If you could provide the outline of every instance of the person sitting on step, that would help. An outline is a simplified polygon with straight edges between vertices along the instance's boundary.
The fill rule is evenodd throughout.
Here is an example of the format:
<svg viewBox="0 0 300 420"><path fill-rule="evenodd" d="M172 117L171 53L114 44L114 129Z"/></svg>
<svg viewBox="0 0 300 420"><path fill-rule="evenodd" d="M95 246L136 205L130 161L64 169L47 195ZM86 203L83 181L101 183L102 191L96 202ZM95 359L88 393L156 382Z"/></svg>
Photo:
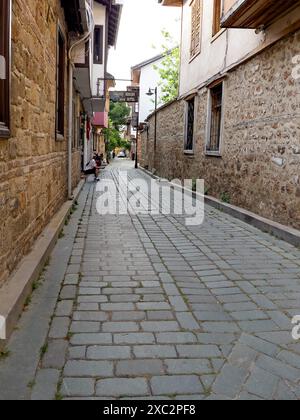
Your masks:
<svg viewBox="0 0 300 420"><path fill-rule="evenodd" d="M100 168L97 163L96 158L96 156L94 156L88 163L86 166L86 170L84 170L84 174L87 175L94 175L96 181L99 181L99 179L98 177Z"/></svg>

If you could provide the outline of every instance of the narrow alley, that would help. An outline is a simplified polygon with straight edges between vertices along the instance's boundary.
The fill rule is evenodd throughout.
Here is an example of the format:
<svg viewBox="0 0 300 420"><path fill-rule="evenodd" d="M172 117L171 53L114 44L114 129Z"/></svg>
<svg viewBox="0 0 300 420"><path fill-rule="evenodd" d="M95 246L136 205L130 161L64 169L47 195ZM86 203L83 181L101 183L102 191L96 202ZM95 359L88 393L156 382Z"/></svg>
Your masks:
<svg viewBox="0 0 300 420"><path fill-rule="evenodd" d="M174 215L100 216L96 209L97 196L96 184L90 180L85 184L78 201L78 206L60 238L38 285L9 342L7 358L0 361L0 399L173 399L300 399L300 346L292 337L292 319L300 305L300 251L290 245L220 212L206 205L204 225L188 228L181 217ZM132 162L116 160L101 173L102 178L116 179L119 171L127 170L130 178L142 177L149 182L150 177L140 170L133 169Z"/></svg>

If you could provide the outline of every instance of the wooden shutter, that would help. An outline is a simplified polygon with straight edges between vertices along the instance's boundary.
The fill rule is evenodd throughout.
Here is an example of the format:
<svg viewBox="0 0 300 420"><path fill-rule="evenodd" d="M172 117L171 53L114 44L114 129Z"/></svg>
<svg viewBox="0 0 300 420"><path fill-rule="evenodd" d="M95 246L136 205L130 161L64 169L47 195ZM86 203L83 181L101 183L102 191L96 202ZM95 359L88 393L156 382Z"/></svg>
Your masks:
<svg viewBox="0 0 300 420"><path fill-rule="evenodd" d="M194 0L191 6L192 21L191 22L191 46L190 53L192 59L193 57L201 52L202 18L202 0Z"/></svg>
<svg viewBox="0 0 300 420"><path fill-rule="evenodd" d="M215 36L221 29L221 0L214 0L214 6L213 25L213 36Z"/></svg>

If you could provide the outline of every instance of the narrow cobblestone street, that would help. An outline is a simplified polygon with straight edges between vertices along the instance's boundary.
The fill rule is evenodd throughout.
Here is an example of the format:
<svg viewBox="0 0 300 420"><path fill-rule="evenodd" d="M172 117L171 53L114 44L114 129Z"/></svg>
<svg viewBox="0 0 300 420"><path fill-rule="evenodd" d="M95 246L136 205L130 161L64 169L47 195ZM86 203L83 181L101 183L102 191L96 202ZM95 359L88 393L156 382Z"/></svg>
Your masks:
<svg viewBox="0 0 300 420"><path fill-rule="evenodd" d="M186 227L183 218L175 215L101 216L96 211L97 194L94 183L87 182L80 196L79 204L54 251L41 283L10 341L8 357L0 362L0 398L63 399L75 398L94 399L288 399L300 399L300 343L293 340L291 318L300 313L300 251L288 244L207 206L204 225L196 227ZM120 168L129 168L129 177L138 176L148 178L143 172L132 169L131 162L113 163L102 175L115 179Z"/></svg>

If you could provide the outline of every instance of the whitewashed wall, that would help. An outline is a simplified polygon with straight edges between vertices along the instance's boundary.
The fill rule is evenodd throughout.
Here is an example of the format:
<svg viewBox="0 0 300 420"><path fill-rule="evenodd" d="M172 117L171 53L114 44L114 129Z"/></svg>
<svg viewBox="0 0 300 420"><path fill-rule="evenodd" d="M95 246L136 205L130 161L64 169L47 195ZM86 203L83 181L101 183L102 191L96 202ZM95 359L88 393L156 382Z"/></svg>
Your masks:
<svg viewBox="0 0 300 420"><path fill-rule="evenodd" d="M92 61L92 95L97 97L97 86L98 78L104 78L105 72L105 65L104 67L105 59L105 45L106 23L106 7L94 1L94 17L95 25L103 25L103 32L104 36L103 43L103 65L93 64L93 54L91 55ZM104 94L104 82L101 82L100 89L100 94Z"/></svg>
<svg viewBox="0 0 300 420"><path fill-rule="evenodd" d="M150 88L155 89L153 88L158 87L158 102L160 101L161 95L161 90L159 86L160 78L158 71L154 69L154 66L160 66L163 60L164 59L160 59L155 62L142 67L141 71L140 82L140 100L139 121L140 123L145 121L149 115L153 112L155 107L154 102L154 95L150 97L146 95Z"/></svg>
<svg viewBox="0 0 300 420"><path fill-rule="evenodd" d="M223 30L217 37L212 38L213 6L213 0L203 0L202 32L201 53L190 63L191 18L190 0L186 0L183 7L182 34L181 68L180 83L180 96L185 95L217 74L229 66L240 60L261 44L264 40L264 34L257 35L254 30L238 29Z"/></svg>

